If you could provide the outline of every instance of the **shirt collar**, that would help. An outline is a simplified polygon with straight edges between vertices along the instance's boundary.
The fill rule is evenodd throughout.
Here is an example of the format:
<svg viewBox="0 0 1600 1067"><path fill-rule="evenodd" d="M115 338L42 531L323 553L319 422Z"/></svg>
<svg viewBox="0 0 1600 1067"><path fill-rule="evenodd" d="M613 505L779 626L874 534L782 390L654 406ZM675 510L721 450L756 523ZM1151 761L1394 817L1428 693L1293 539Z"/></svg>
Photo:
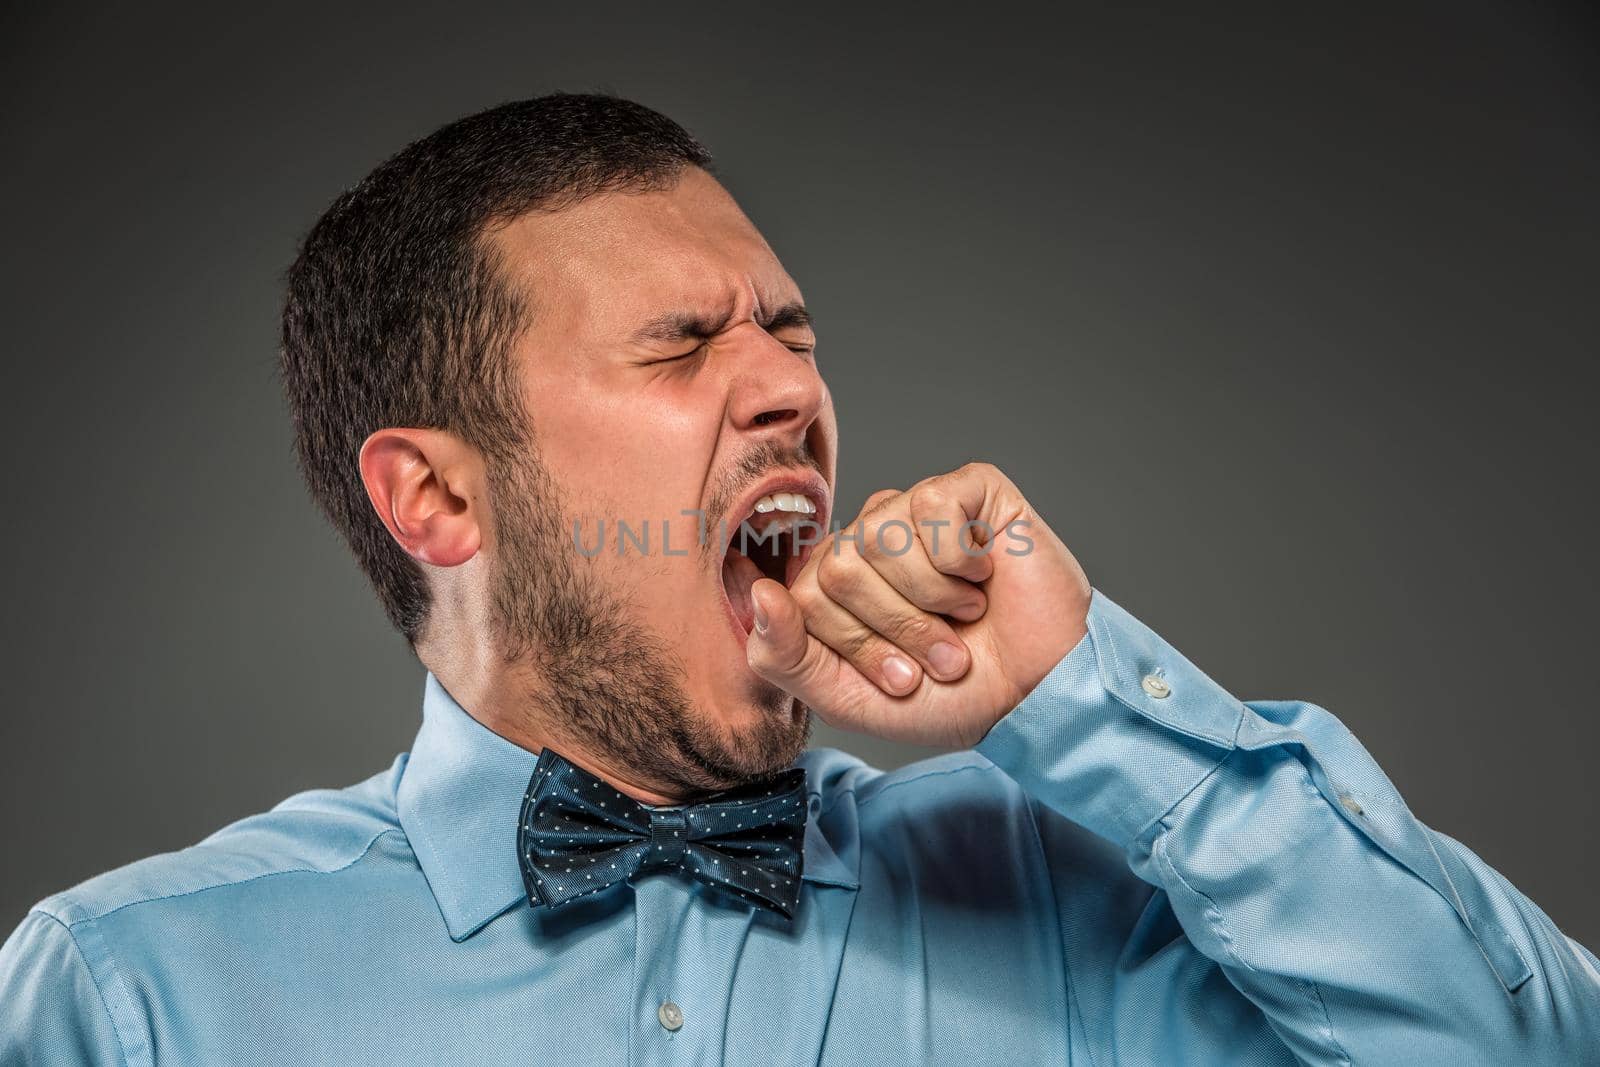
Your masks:
<svg viewBox="0 0 1600 1067"><path fill-rule="evenodd" d="M426 676L422 724L410 752L397 790L396 811L453 940L464 941L512 906L527 903L515 846L517 819L537 755L499 736L468 715L430 671ZM802 880L856 890L860 883L830 845L816 823L819 794L809 765L807 771L809 798Z"/></svg>

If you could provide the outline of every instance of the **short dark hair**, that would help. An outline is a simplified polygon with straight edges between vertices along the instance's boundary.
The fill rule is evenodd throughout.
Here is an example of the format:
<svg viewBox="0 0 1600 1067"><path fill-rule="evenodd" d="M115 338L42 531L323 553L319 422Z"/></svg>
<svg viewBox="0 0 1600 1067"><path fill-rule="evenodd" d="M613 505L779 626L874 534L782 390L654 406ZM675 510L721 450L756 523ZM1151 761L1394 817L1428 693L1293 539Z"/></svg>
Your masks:
<svg viewBox="0 0 1600 1067"><path fill-rule="evenodd" d="M711 170L711 154L677 123L642 105L608 95L559 93L513 102L462 118L409 145L338 197L308 233L288 273L279 362L293 423L297 461L313 497L349 544L393 623L414 647L428 615L430 597L423 571L392 538L370 504L358 470L358 452L367 435L386 426L439 428L453 432L491 456L504 457L529 440L509 353L529 314L524 294L505 281L485 229L536 209L555 210L601 192L672 187L687 165Z"/></svg>

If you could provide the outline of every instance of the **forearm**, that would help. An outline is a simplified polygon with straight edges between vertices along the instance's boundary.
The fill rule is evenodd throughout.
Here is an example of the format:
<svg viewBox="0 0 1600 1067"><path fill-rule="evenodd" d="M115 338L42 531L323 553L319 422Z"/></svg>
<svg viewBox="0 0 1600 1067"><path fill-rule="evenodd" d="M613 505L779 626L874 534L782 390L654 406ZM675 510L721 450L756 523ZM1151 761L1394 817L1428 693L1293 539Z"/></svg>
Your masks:
<svg viewBox="0 0 1600 1067"><path fill-rule="evenodd" d="M977 746L1046 806L1122 846L1135 873L1164 891L1191 944L1223 969L1233 986L1264 1012L1295 1055L1310 1062L1388 1062L1426 1060L1576 1062L1600 1049L1600 982L1591 957L1561 935L1541 911L1471 853L1416 821L1365 749L1327 711L1298 701L1240 703L1120 607L1096 590L1085 640Z"/></svg>

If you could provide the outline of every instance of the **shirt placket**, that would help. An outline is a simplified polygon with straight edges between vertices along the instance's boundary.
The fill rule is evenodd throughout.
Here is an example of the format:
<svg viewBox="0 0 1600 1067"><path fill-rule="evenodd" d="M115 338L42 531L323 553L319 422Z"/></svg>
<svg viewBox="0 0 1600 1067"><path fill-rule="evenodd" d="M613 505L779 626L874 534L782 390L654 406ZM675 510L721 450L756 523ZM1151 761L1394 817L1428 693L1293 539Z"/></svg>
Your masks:
<svg viewBox="0 0 1600 1067"><path fill-rule="evenodd" d="M630 1063L638 1066L718 1064L723 1061L729 997L743 933L749 925L749 907L708 904L705 891L673 872L651 872L634 880L636 932Z"/></svg>

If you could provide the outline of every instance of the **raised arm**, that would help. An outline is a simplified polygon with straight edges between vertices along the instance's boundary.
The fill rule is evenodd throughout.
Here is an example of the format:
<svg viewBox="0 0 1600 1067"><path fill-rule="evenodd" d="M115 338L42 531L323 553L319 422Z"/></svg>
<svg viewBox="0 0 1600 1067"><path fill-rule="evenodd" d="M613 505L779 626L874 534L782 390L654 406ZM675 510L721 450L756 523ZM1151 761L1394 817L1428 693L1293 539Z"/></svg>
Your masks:
<svg viewBox="0 0 1600 1067"><path fill-rule="evenodd" d="M1541 910L1466 847L1418 821L1366 750L1328 710L1300 701L1240 702L1102 592L1095 589L1082 642L976 746L1045 806L1119 846L1137 876L1162 890L1191 947L1219 966L1230 985L1262 1011L1285 1046L1301 1061L1322 1064L1571 1064L1600 1062L1600 967L1591 953L1563 934ZM1151 987L1171 971L1121 967L1110 958L1104 966L1123 987L1111 999L1155 1005L1188 996L1200 1001L1228 996L1227 987L1202 982L1164 990ZM1170 1020L1201 1019L1221 1004L1192 1003L1160 1015Z"/></svg>

